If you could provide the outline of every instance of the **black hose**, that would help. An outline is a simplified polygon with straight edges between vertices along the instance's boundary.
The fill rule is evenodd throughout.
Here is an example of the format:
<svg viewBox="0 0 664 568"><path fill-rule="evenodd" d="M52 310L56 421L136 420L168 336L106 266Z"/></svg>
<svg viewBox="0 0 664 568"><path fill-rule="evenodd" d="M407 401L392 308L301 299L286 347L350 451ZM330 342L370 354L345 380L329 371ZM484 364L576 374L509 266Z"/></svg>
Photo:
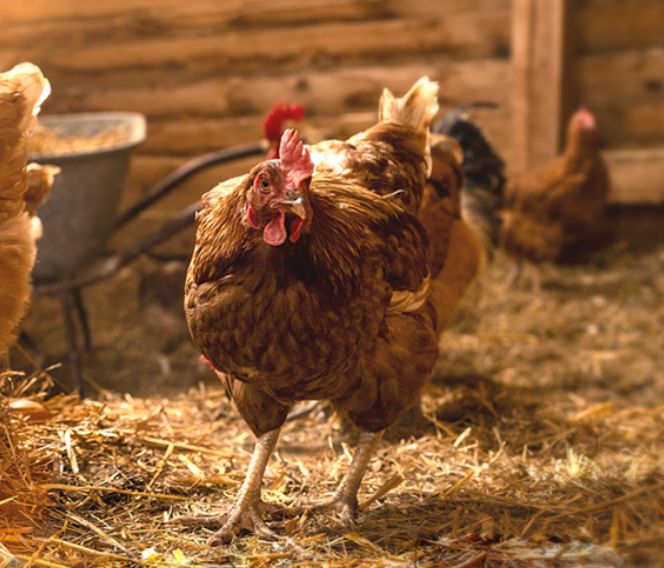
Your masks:
<svg viewBox="0 0 664 568"><path fill-rule="evenodd" d="M35 284L35 292L39 294L54 294L73 289L78 289L96 283L113 275L132 260L153 247L167 240L174 235L194 223L196 213L200 208L200 202L197 201L184 208L176 217L129 248L113 254L96 264L92 268L80 275L68 280L62 280L51 283Z"/></svg>
<svg viewBox="0 0 664 568"><path fill-rule="evenodd" d="M114 228L117 230L133 219L148 207L168 194L175 188L197 173L210 167L235 160L256 155L264 155L267 148L267 142L262 141L220 150L202 155L187 162L154 185L145 196L132 205L118 217Z"/></svg>

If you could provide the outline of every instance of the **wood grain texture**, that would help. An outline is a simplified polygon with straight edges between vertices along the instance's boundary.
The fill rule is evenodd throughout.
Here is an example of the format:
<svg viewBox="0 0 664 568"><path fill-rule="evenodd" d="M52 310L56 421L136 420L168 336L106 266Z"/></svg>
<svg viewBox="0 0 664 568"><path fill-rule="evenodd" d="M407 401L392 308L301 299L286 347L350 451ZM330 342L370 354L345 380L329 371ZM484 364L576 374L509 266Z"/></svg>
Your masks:
<svg viewBox="0 0 664 568"><path fill-rule="evenodd" d="M383 87L387 86L395 92L405 92L418 77L428 75L441 83L441 105L452 105L480 99L488 99L506 107L509 101L510 65L506 59L482 59L469 61L415 61L403 64L345 66L332 69L304 69L277 75L221 76L203 76L175 85L165 93L162 86L149 84L124 86L101 84L93 84L77 95L75 104L78 110L97 111L111 107L121 110L133 110L145 113L150 118L174 117L213 117L261 114L277 100L295 101L306 107L307 115L332 114L376 108L378 97ZM67 111L73 103L70 99L60 96L49 106L53 112Z"/></svg>
<svg viewBox="0 0 664 568"><path fill-rule="evenodd" d="M565 118L566 94L569 4L569 0L550 0L546 2L535 0L515 0L513 5L512 24L512 46L514 73L514 108L513 119L515 168L524 169L544 163L556 156L560 149Z"/></svg>
<svg viewBox="0 0 664 568"><path fill-rule="evenodd" d="M529 0L243 0L149 0L117 0L113 2L89 2L85 0L0 1L0 20L5 24L0 39L0 68L28 58L43 66L55 89L45 106L45 112L133 110L145 113L149 120L148 138L133 166L126 197L131 199L171 170L167 168L199 153L259 138L263 113L276 101L299 101L307 110L307 122L330 135L345 136L366 127L373 119L377 99L383 85L402 93L417 77L426 74L441 82L441 109L476 100L496 101L501 107L495 111L480 111L475 114L513 171L520 168L519 152L550 153L556 126L569 110L549 92L562 70L532 76L533 65L524 68L523 35L512 37L511 24ZM660 26L664 13L664 0L578 0L569 12L577 55L569 68L572 105L587 104L596 112L607 149L664 146L664 37ZM540 91L538 106L519 111L521 123L517 128L513 109L523 109L524 82ZM550 39L552 19L541 17L541 44ZM537 3L551 14L563 0ZM201 188L191 184L183 193L192 196ZM516 49L514 62L509 59L512 46ZM531 128L530 139L520 136Z"/></svg>
<svg viewBox="0 0 664 568"><path fill-rule="evenodd" d="M121 110L142 111L149 119L148 136L130 176L127 195L133 197L168 171L145 166L152 159L164 164L177 163L200 153L260 138L263 114L278 100L303 103L309 124L325 131L325 135L347 136L371 124L383 85L402 93L421 75L427 74L441 82L443 108L482 99L498 102L501 110L486 114L491 136L509 146L509 136L501 136L510 114L509 24L511 0L417 0L406 3L396 0L233 0L222 2L215 0L120 0L108 2L26 0L0 3L0 20L7 23L0 38L0 68L25 59L37 61L53 83L53 93L44 108L46 113Z"/></svg>
<svg viewBox="0 0 664 568"><path fill-rule="evenodd" d="M664 0L583 0L577 3L573 19L573 31L578 55L585 55L595 53L614 53L627 50L647 49L655 46L664 47Z"/></svg>
<svg viewBox="0 0 664 568"><path fill-rule="evenodd" d="M575 105L588 105L597 116L604 146L608 148L658 148L664 146L664 35L662 26L664 21L664 0L584 0L575 7L573 15L573 30L577 49L571 72Z"/></svg>
<svg viewBox="0 0 664 568"><path fill-rule="evenodd" d="M408 15L429 15L440 10L442 3L438 0L419 0L407 3L396 0L290 0L229 0L222 2L215 0L198 0L186 3L176 0L115 0L111 2L87 2L83 0L65 0L57 2L50 0L28 0L24 2L5 2L0 7L0 14L11 24L34 24L66 19L84 19L90 21L109 18L141 16L146 19L176 17L180 18L195 17L209 21L211 17L219 19L222 23L248 26L272 24L276 21L291 23L299 21L307 22L328 19L363 19L369 15L378 13L393 17ZM451 14L497 10L509 10L512 0L444 0L444 12Z"/></svg>
<svg viewBox="0 0 664 568"><path fill-rule="evenodd" d="M650 149L614 150L605 153L611 177L611 192L609 198L612 203L628 205L643 204L664 204L664 147Z"/></svg>
<svg viewBox="0 0 664 568"><path fill-rule="evenodd" d="M664 146L664 48L649 48L615 53L604 53L577 57L573 71L576 88L576 103L587 105L596 113L601 130L604 145L609 148L650 147Z"/></svg>

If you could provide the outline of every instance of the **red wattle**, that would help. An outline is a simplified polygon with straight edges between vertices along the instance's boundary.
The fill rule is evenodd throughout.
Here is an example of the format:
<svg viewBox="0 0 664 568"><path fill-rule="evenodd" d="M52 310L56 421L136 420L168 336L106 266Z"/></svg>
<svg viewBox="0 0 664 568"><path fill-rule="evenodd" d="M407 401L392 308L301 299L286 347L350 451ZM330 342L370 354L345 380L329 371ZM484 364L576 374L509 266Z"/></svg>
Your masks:
<svg viewBox="0 0 664 568"><path fill-rule="evenodd" d="M263 231L263 238L266 243L272 246L280 246L286 241L287 235L285 224L285 220L286 216L284 212L279 212L273 216L269 223L265 227Z"/></svg>
<svg viewBox="0 0 664 568"><path fill-rule="evenodd" d="M297 243L301 236L301 232L304 226L305 222L303 219L297 218L291 222L290 229L290 235L289 239L291 243Z"/></svg>
<svg viewBox="0 0 664 568"><path fill-rule="evenodd" d="M256 229L260 228L259 220L251 203L247 202L245 206L245 212L247 220L249 224L252 228Z"/></svg>

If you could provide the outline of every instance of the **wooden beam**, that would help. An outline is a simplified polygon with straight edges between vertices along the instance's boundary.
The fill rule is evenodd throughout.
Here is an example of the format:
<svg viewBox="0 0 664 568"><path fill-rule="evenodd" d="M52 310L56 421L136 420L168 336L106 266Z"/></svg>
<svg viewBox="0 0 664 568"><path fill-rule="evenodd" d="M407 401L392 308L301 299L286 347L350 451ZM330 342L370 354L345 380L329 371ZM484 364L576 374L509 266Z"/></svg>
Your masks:
<svg viewBox="0 0 664 568"><path fill-rule="evenodd" d="M293 26L265 26L254 29L232 29L221 34L202 25L200 31L193 23L189 33L179 35L176 28L168 33L146 36L129 23L119 24L105 31L87 28L64 35L58 22L39 35L37 26L28 26L19 42L6 47L0 33L0 68L7 68L18 61L36 61L49 78L56 94L62 85L75 85L83 90L104 84L122 87L134 85L157 85L166 90L199 77L223 77L232 74L247 76L313 68L325 68L404 61L408 59L444 59L453 60L491 58L495 53L507 51L509 39L509 12L468 13L430 19L395 18L352 22L330 22Z"/></svg>
<svg viewBox="0 0 664 568"><path fill-rule="evenodd" d="M514 0L512 20L512 53L514 69L513 130L515 169L522 170L544 162L555 156L560 149L567 111L566 74L569 45L569 0Z"/></svg>
<svg viewBox="0 0 664 568"><path fill-rule="evenodd" d="M620 1L608 2L604 0L586 0L582 2L577 2L574 10L573 25L576 51L578 55L607 52L614 53L620 51L649 49L662 44L662 22L664 22L664 2L657 0Z"/></svg>
<svg viewBox="0 0 664 568"><path fill-rule="evenodd" d="M609 169L611 184L611 191L609 197L610 203L626 205L647 204L664 204L664 147L659 148L639 149L626 149L606 151L604 155Z"/></svg>
<svg viewBox="0 0 664 568"><path fill-rule="evenodd" d="M596 116L603 146L613 148L658 147L664 145L664 98L661 93L664 82L664 48L653 47L649 49L641 49L577 56L572 69L576 100L581 104L591 109Z"/></svg>

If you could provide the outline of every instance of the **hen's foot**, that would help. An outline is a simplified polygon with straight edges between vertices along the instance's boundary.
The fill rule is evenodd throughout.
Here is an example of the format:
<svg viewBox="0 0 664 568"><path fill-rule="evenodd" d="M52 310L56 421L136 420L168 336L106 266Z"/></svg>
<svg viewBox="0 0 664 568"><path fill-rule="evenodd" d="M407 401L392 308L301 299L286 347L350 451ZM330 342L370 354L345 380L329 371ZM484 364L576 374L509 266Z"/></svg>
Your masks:
<svg viewBox="0 0 664 568"><path fill-rule="evenodd" d="M215 515L207 515L184 517L179 517L173 520L189 526L200 526L211 529L218 529L208 541L209 545L214 546L230 542L234 536L244 532L252 533L270 540L275 540L279 537L264 521L264 516L279 516L290 510L280 505L257 500L248 502L244 507L232 507L227 513Z"/></svg>
<svg viewBox="0 0 664 568"><path fill-rule="evenodd" d="M340 519L343 525L348 528L355 528L357 524L357 520L359 508L356 499L347 498L341 495L334 495L331 498L311 503L291 510L300 513L331 513Z"/></svg>

